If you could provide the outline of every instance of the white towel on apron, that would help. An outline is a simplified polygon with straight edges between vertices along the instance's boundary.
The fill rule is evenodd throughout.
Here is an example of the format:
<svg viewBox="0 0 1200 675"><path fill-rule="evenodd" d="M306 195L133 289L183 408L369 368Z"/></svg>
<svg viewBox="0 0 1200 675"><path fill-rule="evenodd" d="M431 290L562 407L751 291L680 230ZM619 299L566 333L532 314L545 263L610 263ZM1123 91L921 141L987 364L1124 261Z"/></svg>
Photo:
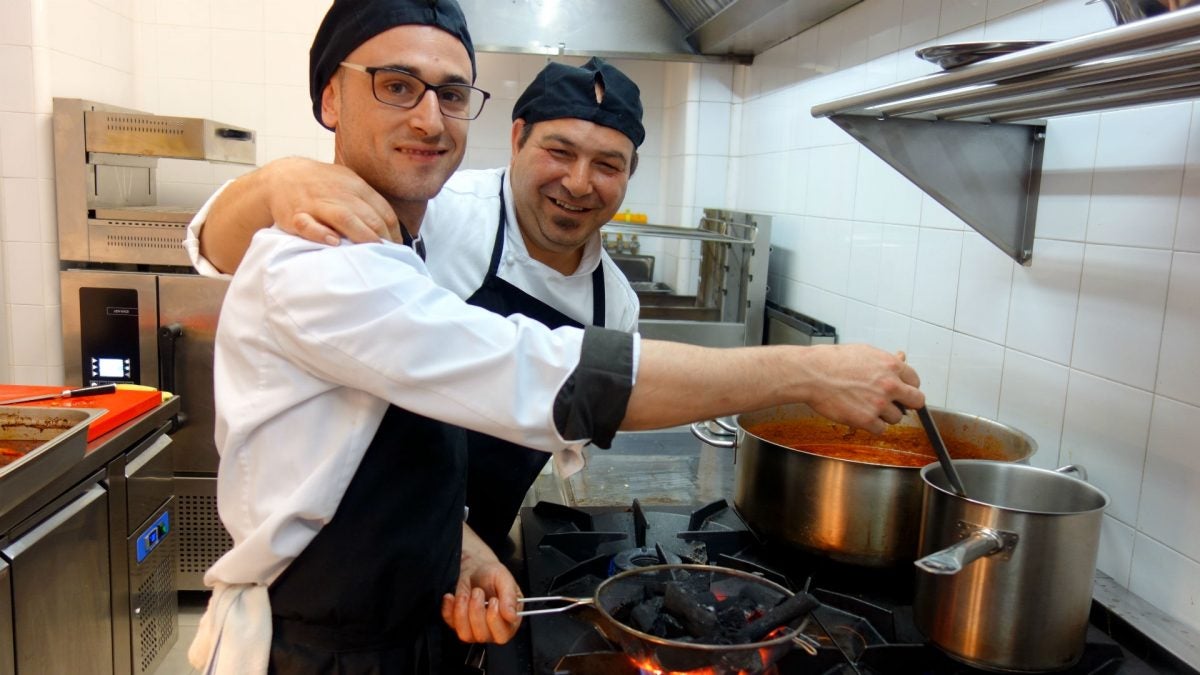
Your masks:
<svg viewBox="0 0 1200 675"><path fill-rule="evenodd" d="M206 675L263 675L267 673L272 635L272 616L267 585L218 583L214 588L207 608L200 622L196 636L188 650L188 659L191 665Z"/></svg>

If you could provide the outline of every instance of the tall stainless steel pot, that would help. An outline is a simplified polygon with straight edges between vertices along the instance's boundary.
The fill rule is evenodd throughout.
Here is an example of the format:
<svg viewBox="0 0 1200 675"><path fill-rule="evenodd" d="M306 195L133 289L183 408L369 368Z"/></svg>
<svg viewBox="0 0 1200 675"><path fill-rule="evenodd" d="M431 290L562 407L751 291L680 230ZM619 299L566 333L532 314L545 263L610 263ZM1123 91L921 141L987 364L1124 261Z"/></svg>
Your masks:
<svg viewBox="0 0 1200 675"><path fill-rule="evenodd" d="M920 549L914 610L917 627L936 645L959 661L991 670L1037 672L1069 668L1083 656L1103 510L1109 501L1103 490L1064 474L1073 466L1054 471L1027 466L982 461L958 460L954 462L969 499L954 494L939 465L925 466L920 472L925 485Z"/></svg>
<svg viewBox="0 0 1200 675"><path fill-rule="evenodd" d="M734 501L739 512L752 528L769 538L843 562L870 567L889 567L916 559L921 513L922 485L919 467L893 467L828 457L786 447L758 437L746 429L767 422L823 418L802 403L747 413L737 417ZM948 445L965 442L995 450L997 461L1024 461L1036 451L1036 442L1024 433L995 421L959 412L929 408ZM735 441L721 442L694 425L693 432L711 445L735 446ZM921 427L916 415L906 415L900 425Z"/></svg>

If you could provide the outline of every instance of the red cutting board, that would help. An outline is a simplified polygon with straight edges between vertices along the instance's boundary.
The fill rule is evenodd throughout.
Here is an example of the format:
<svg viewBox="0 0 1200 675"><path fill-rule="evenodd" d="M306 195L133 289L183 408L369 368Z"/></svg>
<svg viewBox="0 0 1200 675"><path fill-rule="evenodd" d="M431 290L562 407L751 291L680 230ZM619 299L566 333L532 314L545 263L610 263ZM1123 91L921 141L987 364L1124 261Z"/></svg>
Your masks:
<svg viewBox="0 0 1200 675"><path fill-rule="evenodd" d="M162 394L157 390L126 390L118 389L115 393L37 401L13 405L36 407L87 408L106 409L108 412L95 420L89 425L87 436L89 442L140 415L153 409L162 402ZM34 385L0 385L0 400L4 400L26 396L60 392L70 387L62 386L58 387Z"/></svg>

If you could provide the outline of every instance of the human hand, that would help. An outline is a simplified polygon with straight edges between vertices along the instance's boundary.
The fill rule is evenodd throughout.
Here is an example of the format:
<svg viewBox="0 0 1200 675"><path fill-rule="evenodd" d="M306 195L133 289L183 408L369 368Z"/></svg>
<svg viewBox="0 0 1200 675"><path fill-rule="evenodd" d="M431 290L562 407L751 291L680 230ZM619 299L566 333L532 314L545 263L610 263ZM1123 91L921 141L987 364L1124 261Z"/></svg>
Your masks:
<svg viewBox="0 0 1200 675"><path fill-rule="evenodd" d="M268 204L274 222L284 231L315 242L338 245L340 236L356 243L376 242L382 240L399 241L399 222L391 204L348 167L294 157L272 161L261 169L269 185Z"/></svg>
<svg viewBox="0 0 1200 675"><path fill-rule="evenodd" d="M442 602L442 618L456 633L460 640L468 643L477 642L506 643L514 636L521 622L517 607L517 599L522 592L512 575L483 542L464 525L464 546L457 587L455 594L445 593Z"/></svg>
<svg viewBox="0 0 1200 675"><path fill-rule="evenodd" d="M820 414L832 420L881 434L887 425L899 422L904 412L903 408L916 409L925 405L925 395L919 390L920 380L917 374L907 363L904 352L894 355L869 345L823 345L810 347L813 366L818 372L819 391L809 399L810 407Z"/></svg>

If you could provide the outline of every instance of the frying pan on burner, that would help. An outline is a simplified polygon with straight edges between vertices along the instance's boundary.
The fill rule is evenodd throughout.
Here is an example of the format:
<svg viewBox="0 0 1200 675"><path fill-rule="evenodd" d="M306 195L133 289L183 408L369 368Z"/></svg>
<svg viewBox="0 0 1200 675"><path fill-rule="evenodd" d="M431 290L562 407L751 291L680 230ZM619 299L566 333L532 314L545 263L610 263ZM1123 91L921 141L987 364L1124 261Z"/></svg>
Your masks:
<svg viewBox="0 0 1200 675"><path fill-rule="evenodd" d="M553 608L522 610L522 616L557 613L583 606L593 606L596 626L640 668L661 671L688 671L710 667L714 673L760 673L792 649L798 647L813 655L817 654L815 641L800 631L808 616L819 604L805 593L794 594L783 586L749 573L723 567L689 564L669 564L637 568L620 573L602 582L590 598L555 596L520 599L524 605L548 602L567 603ZM630 613L651 599L664 596L669 585L681 586L713 593L718 598L746 597L754 599L767 613L767 617L747 616L743 623L731 627L726 615L725 627L734 629L727 635L739 644L713 644L688 636L672 638L658 636L639 629Z"/></svg>

